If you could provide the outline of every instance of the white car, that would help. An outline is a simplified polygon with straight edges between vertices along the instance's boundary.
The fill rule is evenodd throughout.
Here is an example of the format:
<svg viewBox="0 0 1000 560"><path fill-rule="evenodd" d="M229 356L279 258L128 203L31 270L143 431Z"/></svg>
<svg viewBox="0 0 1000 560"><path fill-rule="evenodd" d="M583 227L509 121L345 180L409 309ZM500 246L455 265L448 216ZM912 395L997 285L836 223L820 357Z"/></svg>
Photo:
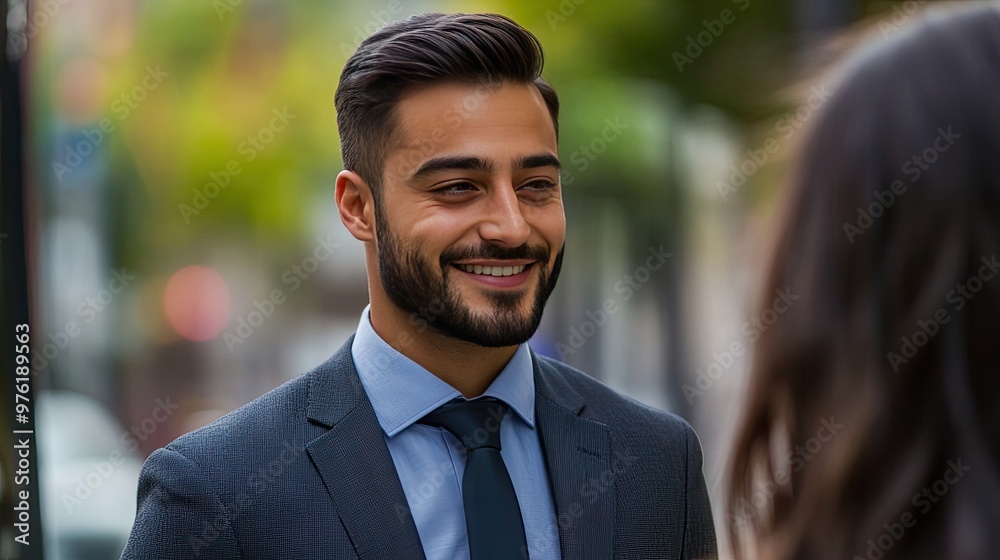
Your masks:
<svg viewBox="0 0 1000 560"><path fill-rule="evenodd" d="M125 545L135 517L138 478L143 461L135 454L134 445L129 445L128 433L105 407L95 399L76 393L45 390L36 397L37 408L36 427L39 454L42 520L46 557L56 560L105 560L119 557Z"/></svg>

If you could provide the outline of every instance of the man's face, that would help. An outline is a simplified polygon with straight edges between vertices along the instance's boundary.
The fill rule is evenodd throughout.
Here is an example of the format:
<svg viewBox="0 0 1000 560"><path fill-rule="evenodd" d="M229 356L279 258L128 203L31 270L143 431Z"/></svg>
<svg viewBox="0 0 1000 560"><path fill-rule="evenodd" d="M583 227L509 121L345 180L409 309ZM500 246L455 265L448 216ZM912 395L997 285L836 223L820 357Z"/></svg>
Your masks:
<svg viewBox="0 0 1000 560"><path fill-rule="evenodd" d="M376 233L380 281L392 303L411 315L411 326L426 324L440 333L483 346L496 347L516 345L528 340L538 327L545 303L555 285L561 263L565 229L555 131L549 112L537 89L530 85L506 84L497 87L463 84L446 84L427 87L405 96L396 108L397 142L385 161L382 190L376 213Z"/></svg>

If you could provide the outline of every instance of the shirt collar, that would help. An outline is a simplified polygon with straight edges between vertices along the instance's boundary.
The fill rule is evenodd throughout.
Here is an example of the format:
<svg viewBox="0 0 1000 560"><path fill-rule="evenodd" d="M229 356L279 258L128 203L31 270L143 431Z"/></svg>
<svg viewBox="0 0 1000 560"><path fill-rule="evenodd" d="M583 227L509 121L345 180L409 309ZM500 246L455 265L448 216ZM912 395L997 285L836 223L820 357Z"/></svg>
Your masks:
<svg viewBox="0 0 1000 560"><path fill-rule="evenodd" d="M370 304L363 311L352 346L352 356L362 384L371 402L381 427L388 437L393 437L438 407L454 399L465 399L460 392L386 343L372 328L369 316ZM503 401L530 427L534 429L534 408L535 392L532 359L527 344L521 344L511 359L483 395Z"/></svg>

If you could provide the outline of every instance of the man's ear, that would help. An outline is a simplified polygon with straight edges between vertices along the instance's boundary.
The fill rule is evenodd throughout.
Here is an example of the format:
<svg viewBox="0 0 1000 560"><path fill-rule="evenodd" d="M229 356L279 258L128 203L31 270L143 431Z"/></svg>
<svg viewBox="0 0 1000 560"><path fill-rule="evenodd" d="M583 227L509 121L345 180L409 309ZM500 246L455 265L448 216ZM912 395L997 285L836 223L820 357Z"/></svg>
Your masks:
<svg viewBox="0 0 1000 560"><path fill-rule="evenodd" d="M336 203L343 223L355 238L363 242L374 241L375 237L374 210L374 202L369 185L354 171L342 170L336 178Z"/></svg>

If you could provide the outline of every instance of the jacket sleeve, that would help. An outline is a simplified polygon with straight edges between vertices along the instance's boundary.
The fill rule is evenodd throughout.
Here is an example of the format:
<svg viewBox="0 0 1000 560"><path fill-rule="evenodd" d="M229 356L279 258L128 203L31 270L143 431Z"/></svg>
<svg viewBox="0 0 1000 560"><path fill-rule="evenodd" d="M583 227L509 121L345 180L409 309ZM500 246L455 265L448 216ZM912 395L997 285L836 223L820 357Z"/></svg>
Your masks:
<svg viewBox="0 0 1000 560"><path fill-rule="evenodd" d="M703 458L701 446L697 436L692 428L686 425L687 463L686 520L684 534L684 548L682 556L685 560L706 560L718 558L718 552L713 518L706 484L703 473Z"/></svg>
<svg viewBox="0 0 1000 560"><path fill-rule="evenodd" d="M121 556L122 560L196 559L229 560L242 558L232 526L232 516L209 482L208 478L196 464L184 455L168 448L156 450L145 462L139 478L137 515L127 545Z"/></svg>

